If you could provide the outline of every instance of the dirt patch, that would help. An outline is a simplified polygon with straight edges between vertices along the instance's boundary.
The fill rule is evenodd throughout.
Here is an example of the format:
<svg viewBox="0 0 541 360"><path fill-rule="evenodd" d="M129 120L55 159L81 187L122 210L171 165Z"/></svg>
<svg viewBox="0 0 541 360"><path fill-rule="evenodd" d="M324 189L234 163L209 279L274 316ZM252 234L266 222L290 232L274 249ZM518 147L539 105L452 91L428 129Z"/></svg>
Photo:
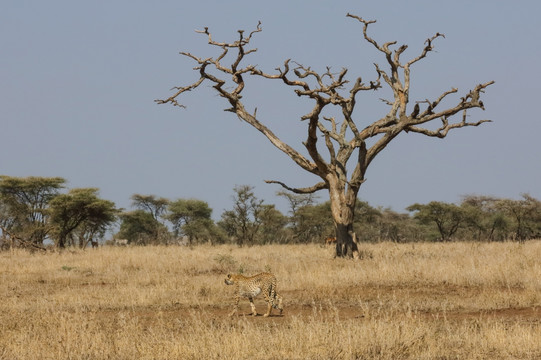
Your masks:
<svg viewBox="0 0 541 360"><path fill-rule="evenodd" d="M533 306L535 307L519 308L507 308L486 310L466 311L457 311L445 313L438 313L428 314L431 316L447 317L449 319L461 320L468 319L494 319L513 322L517 321L535 323L541 323L541 306Z"/></svg>
<svg viewBox="0 0 541 360"><path fill-rule="evenodd" d="M513 322L518 321L537 323L541 323L541 306L537 306L526 308L512 308L485 310L469 311L458 310L442 312L433 312L411 313L396 314L397 316L412 317L422 316L436 320L440 319L453 320L457 321L471 319L495 319ZM287 319L289 317L297 317L306 318L322 316L332 316L339 320L360 319L367 317L362 310L358 306L338 305L328 309L324 306L300 305L294 305L285 309L283 315L274 314L270 316L277 320ZM212 309L203 310L215 316L228 316L230 310L224 309ZM240 312L238 316L252 317L249 312ZM255 319L264 319L261 313Z"/></svg>
<svg viewBox="0 0 541 360"><path fill-rule="evenodd" d="M269 318L263 316L264 307L260 305L257 317L251 315L249 306L239 309L238 314L230 318L234 319L243 318L259 322L263 321L286 322L294 318L307 320L314 319L332 319L337 321L360 320L377 317L379 316L372 313L368 314L359 306L343 304L329 306L322 304L313 304L309 305L292 305L285 308L281 316L275 309ZM394 317L422 318L427 321L444 321L459 322L471 320L485 320L489 319L513 323L517 322L537 324L541 324L541 305L527 308L508 308L485 310L465 311L467 310L409 312L395 313ZM94 310L99 317L109 318L118 314L123 314L128 317L138 319L149 325L161 319L183 319L191 317L200 317L208 320L229 318L231 308L212 306L189 307L178 304L164 307L129 308L115 309L111 308ZM388 313L383 313L382 316L388 316Z"/></svg>

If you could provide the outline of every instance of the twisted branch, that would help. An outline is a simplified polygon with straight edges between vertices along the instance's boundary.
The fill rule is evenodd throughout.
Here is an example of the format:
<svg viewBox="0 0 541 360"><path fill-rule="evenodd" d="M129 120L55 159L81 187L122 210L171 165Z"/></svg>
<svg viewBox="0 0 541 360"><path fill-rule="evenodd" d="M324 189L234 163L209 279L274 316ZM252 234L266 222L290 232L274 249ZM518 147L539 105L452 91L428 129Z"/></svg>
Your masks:
<svg viewBox="0 0 541 360"><path fill-rule="evenodd" d="M304 188L293 188L288 186L282 182L278 181L270 180L265 180L265 183L270 184L277 184L290 191L299 194L308 194L313 193L320 190L327 189L328 189L328 185L324 182L322 182L318 183L313 186Z"/></svg>

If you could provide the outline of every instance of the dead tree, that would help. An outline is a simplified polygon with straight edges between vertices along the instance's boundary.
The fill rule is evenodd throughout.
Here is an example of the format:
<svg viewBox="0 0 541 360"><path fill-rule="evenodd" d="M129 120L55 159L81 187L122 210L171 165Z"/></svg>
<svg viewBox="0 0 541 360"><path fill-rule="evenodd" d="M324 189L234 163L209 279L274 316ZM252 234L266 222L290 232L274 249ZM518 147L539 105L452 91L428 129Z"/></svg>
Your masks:
<svg viewBox="0 0 541 360"><path fill-rule="evenodd" d="M363 27L363 39L373 45L386 59L385 67L375 64L375 79L366 83L359 76L352 82L346 79L348 68L334 74L329 67L321 73L289 59L273 73L265 72L254 65L241 65L247 56L256 52L257 48L248 48L253 36L262 31L261 22L247 36L243 30L238 31L238 39L232 43L214 41L208 28L197 32L206 35L210 46L220 49L217 57L201 58L187 52L180 53L192 59L198 64L194 69L200 73L199 79L190 85L173 88L174 93L168 98L155 101L159 104L167 103L177 106L184 107L177 99L184 93L196 89L205 81L210 82L219 95L227 100L231 107L226 109L264 134L272 144L286 154L301 168L319 177L321 181L307 188L293 188L280 181L267 180L266 183L275 183L294 193L305 194L325 189L329 192L331 207L337 237L336 256L355 256L358 252L353 226L355 204L360 186L365 180L366 170L375 157L401 132L417 133L432 137L444 138L450 130L470 126L477 126L490 120L467 122L467 110L475 108L485 109L480 95L493 81L477 85L462 97L455 100L455 106L440 110L440 103L459 90L453 88L444 92L433 100L425 99L417 101L408 110L410 87L410 70L412 66L427 56L434 48L434 42L445 35L438 33L427 39L424 47L419 55L404 62L401 58L408 46L403 45L393 50L396 40L380 44L367 34L367 29L374 21L367 21L356 15L346 14L350 18L359 21ZM299 120L307 121L307 138L303 143L309 157L305 156L282 140L257 118L257 107L252 113L247 110L242 99L246 76L253 76L271 80L277 80L292 88L298 97L309 98L313 103L311 110ZM362 125L355 122L353 116L357 95L364 91L376 91L384 85L392 89L393 99L383 101L389 105L389 111L382 117L369 124ZM338 109L339 118L326 116L324 112L326 108ZM438 129L428 129L425 124L439 120L441 124ZM350 175L346 164L351 160ZM458 113L457 120L451 120Z"/></svg>

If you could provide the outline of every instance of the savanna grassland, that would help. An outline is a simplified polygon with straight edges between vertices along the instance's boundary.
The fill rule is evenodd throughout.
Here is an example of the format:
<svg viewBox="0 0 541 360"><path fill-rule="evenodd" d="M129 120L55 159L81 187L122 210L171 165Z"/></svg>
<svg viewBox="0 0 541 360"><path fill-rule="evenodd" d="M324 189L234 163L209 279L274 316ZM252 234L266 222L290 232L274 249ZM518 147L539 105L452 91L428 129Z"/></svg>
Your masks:
<svg viewBox="0 0 541 360"><path fill-rule="evenodd" d="M362 260L331 259L331 250L315 245L278 245L239 248L235 246L161 247L104 247L94 250L33 254L24 251L0 252L0 359L381 359L541 359L541 240L524 243L483 243L361 244ZM226 273L239 271L248 274L271 270L278 277L278 290L284 298L284 315L249 317L250 307L247 300L241 301L239 316L227 317L233 306L232 288L223 284ZM256 305L261 315L265 309L263 299L257 299Z"/></svg>

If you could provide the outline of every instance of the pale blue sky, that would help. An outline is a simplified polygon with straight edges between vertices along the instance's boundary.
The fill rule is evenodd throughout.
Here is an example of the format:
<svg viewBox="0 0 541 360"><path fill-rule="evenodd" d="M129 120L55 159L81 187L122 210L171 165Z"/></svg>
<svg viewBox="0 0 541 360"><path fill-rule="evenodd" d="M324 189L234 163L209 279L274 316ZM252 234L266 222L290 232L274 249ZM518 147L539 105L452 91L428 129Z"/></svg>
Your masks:
<svg viewBox="0 0 541 360"><path fill-rule="evenodd" d="M258 196L286 211L285 203L274 195L281 188L263 183L264 179L281 180L293 186L310 186L319 180L304 172L253 129L222 109L228 105L206 86L184 97L187 110L153 103L153 99L168 97L170 87L192 83L197 77L190 60L177 54L185 50L201 56L215 55L203 36L193 31L208 26L218 41L237 39L236 29L252 30L260 19L264 30L252 40L258 51L249 61L270 73L288 57L322 72L326 66L350 68L351 78L361 75L366 81L374 78L373 62L385 65L380 53L363 41L359 22L345 17L347 11L378 22L368 28L372 37L381 43L393 40L410 45L403 57L416 57L426 39L439 31L447 36L435 42L436 50L412 69L412 100L433 99L455 86L462 96L479 83L495 80L484 96L486 111L472 111L470 120L491 119L495 122L452 132L443 140L403 133L372 163L359 197L375 206L388 206L399 211L416 202L440 201L457 202L464 193L516 198L524 191L541 200L540 119L533 109L541 94L541 77L539 68L541 33L539 25L540 1L512 1L277 1L267 2L243 1L42 1L4 0L0 6L0 174L15 176L65 176L69 187L99 187L103 198L113 200L119 207L129 207L132 193L153 194L170 198L195 198L207 201L214 210L215 219L230 206L234 185L252 184ZM289 144L300 150L306 133L299 117L310 109L288 89L277 83L255 83L252 92L244 91L248 109L258 107L258 115ZM377 97L385 97L385 92L358 96L358 119L362 127L380 117L388 109Z"/></svg>

